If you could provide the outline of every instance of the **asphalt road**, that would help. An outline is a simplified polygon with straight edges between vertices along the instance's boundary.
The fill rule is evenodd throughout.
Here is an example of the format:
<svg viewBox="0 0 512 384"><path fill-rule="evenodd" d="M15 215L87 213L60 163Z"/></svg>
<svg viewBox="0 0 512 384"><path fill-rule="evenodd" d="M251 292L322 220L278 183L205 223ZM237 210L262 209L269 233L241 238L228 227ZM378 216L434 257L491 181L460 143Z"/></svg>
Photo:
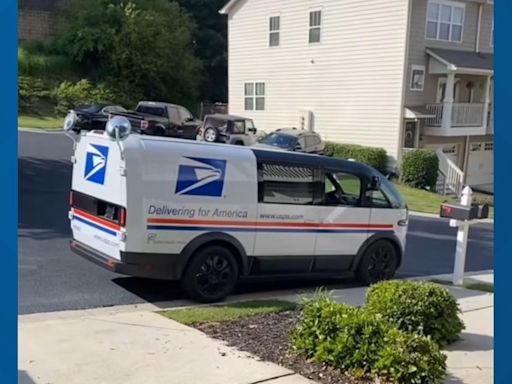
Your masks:
<svg viewBox="0 0 512 384"><path fill-rule="evenodd" d="M71 180L71 165L69 161L72 151L72 141L61 133L36 133L19 131L19 314L100 307L106 306L175 300L183 297L176 283L147 280L116 275L74 255L69 249L70 230L67 216L69 191ZM455 241L455 229L450 228L446 220L417 217L411 217L408 236L406 254L398 275L402 277L450 273L453 268ZM493 269L493 228L491 224L481 224L471 227L466 270L475 271ZM312 287L317 285L350 286L356 283L350 278L337 281L293 281L289 282L269 281L246 284L239 288L240 292Z"/></svg>

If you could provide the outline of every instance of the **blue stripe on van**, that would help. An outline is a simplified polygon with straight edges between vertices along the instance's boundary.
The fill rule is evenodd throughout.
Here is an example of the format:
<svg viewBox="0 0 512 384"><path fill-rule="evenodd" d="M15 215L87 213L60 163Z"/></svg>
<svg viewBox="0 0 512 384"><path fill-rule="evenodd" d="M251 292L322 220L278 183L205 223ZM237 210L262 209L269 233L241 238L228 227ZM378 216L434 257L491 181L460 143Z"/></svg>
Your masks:
<svg viewBox="0 0 512 384"><path fill-rule="evenodd" d="M290 229L284 228L257 228L235 227L211 227L189 226L170 226L150 225L146 227L149 230L178 231L210 231L214 230L234 232L254 232L277 233L314 233L337 234L365 234L369 232L394 232L392 231L381 231L369 229L370 230L352 229L326 229L294 228Z"/></svg>
<svg viewBox="0 0 512 384"><path fill-rule="evenodd" d="M88 225L94 228L102 231L113 236L116 236L117 234L116 232L109 229L103 227L87 220L82 218L75 215L73 218L73 219Z"/></svg>

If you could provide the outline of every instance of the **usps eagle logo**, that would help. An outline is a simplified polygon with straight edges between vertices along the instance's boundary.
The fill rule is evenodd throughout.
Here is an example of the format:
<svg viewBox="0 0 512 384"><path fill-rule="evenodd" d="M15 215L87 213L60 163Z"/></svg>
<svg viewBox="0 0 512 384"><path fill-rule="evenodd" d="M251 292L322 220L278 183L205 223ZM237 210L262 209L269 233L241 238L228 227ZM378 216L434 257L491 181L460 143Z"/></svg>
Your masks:
<svg viewBox="0 0 512 384"><path fill-rule="evenodd" d="M84 174L84 178L89 181L102 185L104 184L108 157L109 148L105 146L90 144L86 156L85 169Z"/></svg>
<svg viewBox="0 0 512 384"><path fill-rule="evenodd" d="M175 192L178 195L208 196L213 197L221 197L223 192L226 166L226 160L210 159L191 157L182 157L179 165L177 182Z"/></svg>

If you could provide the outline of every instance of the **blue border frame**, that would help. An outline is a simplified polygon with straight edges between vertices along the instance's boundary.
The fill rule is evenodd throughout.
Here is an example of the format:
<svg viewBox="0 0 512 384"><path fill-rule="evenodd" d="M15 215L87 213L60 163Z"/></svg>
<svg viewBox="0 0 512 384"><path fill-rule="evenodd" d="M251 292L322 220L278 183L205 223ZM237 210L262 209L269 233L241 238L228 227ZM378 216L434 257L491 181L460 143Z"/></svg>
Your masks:
<svg viewBox="0 0 512 384"><path fill-rule="evenodd" d="M2 128L0 136L0 169L3 182L0 191L0 201L2 201L2 219L0 223L0 245L2 261L2 276L0 280L0 291L3 297L2 304L2 315L0 319L2 354L0 361L1 381L7 383L17 382L17 294L18 290L17 283L17 176L17 43L17 2L12 0L2 0L0 4L0 12L2 19L0 26L0 36L2 36L2 59L0 63L1 75L0 100L0 108L2 119Z"/></svg>
<svg viewBox="0 0 512 384"><path fill-rule="evenodd" d="M512 1L497 0L495 6L495 36L495 86L495 178L495 203L499 208L495 210L495 304L494 323L495 327L494 344L495 349L494 354L494 382L498 384L512 382L512 366L509 361L512 339L510 324L512 317L512 306L510 301L512 264L512 256L509 223L512 216L512 205L508 196L511 192L512 184L509 172L512 161L509 154L512 144L512 126L510 116L510 106L512 83L511 73L512 65L512 36L510 24L510 15L512 15Z"/></svg>

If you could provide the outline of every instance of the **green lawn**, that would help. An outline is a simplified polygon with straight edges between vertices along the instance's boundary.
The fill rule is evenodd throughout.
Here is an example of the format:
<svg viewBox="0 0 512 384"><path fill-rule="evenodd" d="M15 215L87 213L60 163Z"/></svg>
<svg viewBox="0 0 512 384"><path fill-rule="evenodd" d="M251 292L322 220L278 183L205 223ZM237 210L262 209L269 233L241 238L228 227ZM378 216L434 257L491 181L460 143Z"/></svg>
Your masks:
<svg viewBox="0 0 512 384"><path fill-rule="evenodd" d="M256 300L224 305L216 305L192 308L164 311L159 314L186 325L208 322L217 322L235 319L237 318L277 312L281 312L295 309L298 306L294 303L280 300Z"/></svg>
<svg viewBox="0 0 512 384"><path fill-rule="evenodd" d="M411 211L438 214L440 210L440 204L447 202L457 202L454 198L433 193L399 184L394 184L402 196L406 201L408 206Z"/></svg>
<svg viewBox="0 0 512 384"><path fill-rule="evenodd" d="M28 128L51 129L55 129L59 128L62 129L64 119L62 118L51 116L26 115L25 115L18 115L18 127Z"/></svg>
<svg viewBox="0 0 512 384"><path fill-rule="evenodd" d="M406 201L410 211L437 214L439 214L441 204L446 202L451 203L457 203L458 201L455 197L445 196L419 189L413 188L400 184L394 184L402 196ZM489 212L489 218L494 218L494 207L490 207Z"/></svg>

